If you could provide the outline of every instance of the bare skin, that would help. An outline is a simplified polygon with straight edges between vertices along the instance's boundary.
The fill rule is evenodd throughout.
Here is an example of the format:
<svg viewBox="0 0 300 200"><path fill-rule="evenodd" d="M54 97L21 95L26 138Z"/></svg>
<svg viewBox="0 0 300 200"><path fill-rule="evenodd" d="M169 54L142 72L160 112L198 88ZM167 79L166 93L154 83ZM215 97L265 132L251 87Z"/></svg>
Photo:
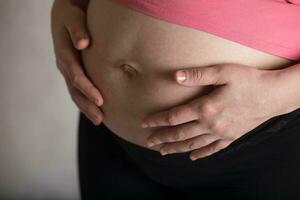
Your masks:
<svg viewBox="0 0 300 200"><path fill-rule="evenodd" d="M300 107L300 86L298 82L300 74L300 64L296 63L287 67L290 63L280 66L285 68L277 70L266 70L262 68L233 63L223 63L206 67L202 66L194 68L185 69L187 77L182 83L182 78L176 80L181 70L174 72L173 82L186 87L215 86L214 90L207 95L200 95L191 101L160 111L148 114L144 122L150 127L163 127L153 131L147 139L149 146L162 143L161 154L176 153L190 151L190 158L193 160L213 154L219 151L251 129L271 117L289 112ZM86 75L83 70L78 51L87 48L90 43L89 33L86 28L85 13L89 0L56 0L53 5L52 12L52 30L54 46L58 68L64 77L72 99L80 110L96 125L102 122L103 116L100 106L104 103L100 92ZM134 72L127 65L123 65L123 70L127 72ZM278 69L272 67L268 69Z"/></svg>
<svg viewBox="0 0 300 200"><path fill-rule="evenodd" d="M161 144L149 147L146 142L152 131L158 130L157 127L145 129L141 127L142 121L148 114L171 108L191 101L212 91L213 86L185 87L174 82L174 71L181 69L195 67L205 67L218 64L235 63L241 67L256 69L277 69L284 68L294 63L289 60L265 53L213 35L156 19L131 10L107 0L91 0L87 14L87 25L91 38L91 45L82 52L82 56L87 76L99 90L103 98L102 110L104 115L103 122L116 134L126 140L146 148L159 151ZM247 129L253 128L260 123L256 120L256 123L248 124ZM266 112L259 116L270 117Z"/></svg>

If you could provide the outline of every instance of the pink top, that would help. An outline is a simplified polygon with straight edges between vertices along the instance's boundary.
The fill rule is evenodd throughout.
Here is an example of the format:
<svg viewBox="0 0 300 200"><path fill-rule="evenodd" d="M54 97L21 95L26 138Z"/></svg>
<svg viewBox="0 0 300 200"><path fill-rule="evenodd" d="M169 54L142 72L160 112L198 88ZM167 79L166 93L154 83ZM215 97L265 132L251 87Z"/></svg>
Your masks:
<svg viewBox="0 0 300 200"><path fill-rule="evenodd" d="M292 60L300 61L300 0L112 0L148 15L173 23L204 31L247 46L262 51Z"/></svg>

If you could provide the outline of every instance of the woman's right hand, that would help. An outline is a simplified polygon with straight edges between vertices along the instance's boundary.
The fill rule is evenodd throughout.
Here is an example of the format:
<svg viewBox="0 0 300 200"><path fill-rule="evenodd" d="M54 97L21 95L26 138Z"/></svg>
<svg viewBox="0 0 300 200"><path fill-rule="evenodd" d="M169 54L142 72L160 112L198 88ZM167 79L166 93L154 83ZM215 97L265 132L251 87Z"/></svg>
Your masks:
<svg viewBox="0 0 300 200"><path fill-rule="evenodd" d="M86 9L89 2L88 0L55 0L51 12L51 27L57 66L65 80L70 94L73 100L81 112L96 125L99 125L103 119L103 113L99 107L103 104L103 98L99 91L87 77L84 72L79 51L88 47L90 40L86 25Z"/></svg>

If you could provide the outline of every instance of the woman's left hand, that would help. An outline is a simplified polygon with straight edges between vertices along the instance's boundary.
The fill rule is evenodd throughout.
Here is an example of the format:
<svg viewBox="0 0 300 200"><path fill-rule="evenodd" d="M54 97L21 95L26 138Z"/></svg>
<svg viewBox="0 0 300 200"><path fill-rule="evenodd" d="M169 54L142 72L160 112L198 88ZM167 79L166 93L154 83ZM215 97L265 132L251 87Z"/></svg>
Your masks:
<svg viewBox="0 0 300 200"><path fill-rule="evenodd" d="M265 70L238 64L223 64L213 66L185 69L186 79L182 76L178 79L182 70L175 72L175 77L178 83L187 86L192 86L215 85L214 90L208 94L195 99L187 104L172 108L168 110L156 113L146 117L142 126L143 128L152 127L165 126L153 132L148 138L148 146L162 144L160 151L162 155L173 153L193 151L190 154L190 159L195 160L212 154L226 147L235 140L256 127L268 119L279 114L280 110L280 103L278 95L278 81L276 81L276 70Z"/></svg>

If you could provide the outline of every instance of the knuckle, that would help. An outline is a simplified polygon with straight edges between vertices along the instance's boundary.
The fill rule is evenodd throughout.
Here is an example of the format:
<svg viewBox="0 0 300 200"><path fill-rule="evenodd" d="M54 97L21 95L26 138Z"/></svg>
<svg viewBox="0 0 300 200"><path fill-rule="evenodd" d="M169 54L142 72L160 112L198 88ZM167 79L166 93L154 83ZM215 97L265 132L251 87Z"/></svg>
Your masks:
<svg viewBox="0 0 300 200"><path fill-rule="evenodd" d="M226 128L224 128L225 126L223 121L221 120L215 120L212 124L210 128L212 132L219 135L223 135L224 129Z"/></svg>
<svg viewBox="0 0 300 200"><path fill-rule="evenodd" d="M177 140L181 140L185 139L185 133L181 130L177 130L174 135L174 139Z"/></svg>
<svg viewBox="0 0 300 200"><path fill-rule="evenodd" d="M211 103L207 103L203 104L200 108L200 112L203 116L207 116L208 117L213 115L217 113L218 111L216 107L216 106Z"/></svg>
<svg viewBox="0 0 300 200"><path fill-rule="evenodd" d="M197 82L201 81L202 77L202 73L199 71L201 70L193 69L191 71L191 77L193 81Z"/></svg>
<svg viewBox="0 0 300 200"><path fill-rule="evenodd" d="M75 74L77 75L73 75L71 79L71 82L74 87L78 88L80 84L81 78L82 80L82 75Z"/></svg>
<svg viewBox="0 0 300 200"><path fill-rule="evenodd" d="M169 112L167 115L167 119L166 119L168 124L171 125L176 125L177 120L177 116L176 112Z"/></svg>
<svg viewBox="0 0 300 200"><path fill-rule="evenodd" d="M194 141L192 140L193 141L189 141L188 144L188 149L192 150L193 149L194 149L196 145Z"/></svg>

